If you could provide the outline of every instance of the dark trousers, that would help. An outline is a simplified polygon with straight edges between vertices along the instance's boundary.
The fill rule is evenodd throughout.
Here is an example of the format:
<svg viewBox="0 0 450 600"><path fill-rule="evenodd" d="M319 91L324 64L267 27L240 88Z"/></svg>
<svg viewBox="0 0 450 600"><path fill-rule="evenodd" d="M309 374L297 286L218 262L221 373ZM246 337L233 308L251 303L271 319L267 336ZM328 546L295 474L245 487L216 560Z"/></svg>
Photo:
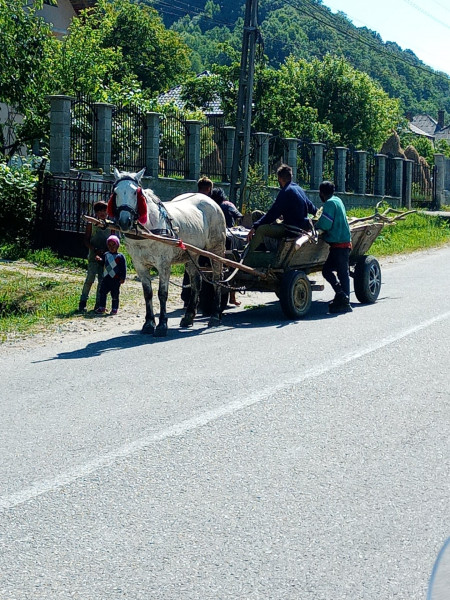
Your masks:
<svg viewBox="0 0 450 600"><path fill-rule="evenodd" d="M117 310L119 306L120 285L120 280L109 276L103 278L100 288L99 306L106 308L107 295L110 291L112 302L111 310Z"/></svg>
<svg viewBox="0 0 450 600"><path fill-rule="evenodd" d="M348 298L350 295L350 283L349 264L350 248L342 248L330 247L330 251L322 270L323 276L332 287L336 294L342 290Z"/></svg>

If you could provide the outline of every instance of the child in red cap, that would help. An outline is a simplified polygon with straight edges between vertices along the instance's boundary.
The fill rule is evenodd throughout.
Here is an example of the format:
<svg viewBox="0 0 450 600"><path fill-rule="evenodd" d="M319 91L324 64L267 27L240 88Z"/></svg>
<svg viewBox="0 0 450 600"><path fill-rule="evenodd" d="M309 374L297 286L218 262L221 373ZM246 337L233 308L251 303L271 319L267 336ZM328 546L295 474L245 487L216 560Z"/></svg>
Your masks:
<svg viewBox="0 0 450 600"><path fill-rule="evenodd" d="M119 303L120 285L123 284L126 278L126 264L125 257L118 251L120 244L119 237L112 235L107 238L107 246L108 250L101 260L104 266L103 271L103 278L100 289L99 306L95 312L98 314L104 314L106 311L106 301L108 293L111 292L112 305L110 315L116 315L118 311Z"/></svg>

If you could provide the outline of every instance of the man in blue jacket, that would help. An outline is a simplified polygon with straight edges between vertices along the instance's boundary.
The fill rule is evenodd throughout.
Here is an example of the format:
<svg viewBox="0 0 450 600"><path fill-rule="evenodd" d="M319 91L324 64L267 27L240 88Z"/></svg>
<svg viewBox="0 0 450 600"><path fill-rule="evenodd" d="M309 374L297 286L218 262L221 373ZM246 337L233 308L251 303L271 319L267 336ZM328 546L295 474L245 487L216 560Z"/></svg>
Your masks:
<svg viewBox="0 0 450 600"><path fill-rule="evenodd" d="M316 215L317 209L309 199L302 188L292 181L292 167L282 164L277 171L277 177L281 189L275 201L267 213L254 223L248 235L249 245L246 255L256 250L263 241L265 236L278 239L285 237L300 237L303 231L308 231L312 228L307 214ZM274 222L282 217L283 223Z"/></svg>
<svg viewBox="0 0 450 600"><path fill-rule="evenodd" d="M352 311L349 299L350 293L349 259L351 250L351 234L344 205L341 199L334 195L334 184L329 181L323 181L319 187L319 195L324 204L322 214L316 224L316 230L324 230L324 239L330 246L329 254L322 270L323 277L329 282L335 292L335 298L329 305L329 313L344 313Z"/></svg>

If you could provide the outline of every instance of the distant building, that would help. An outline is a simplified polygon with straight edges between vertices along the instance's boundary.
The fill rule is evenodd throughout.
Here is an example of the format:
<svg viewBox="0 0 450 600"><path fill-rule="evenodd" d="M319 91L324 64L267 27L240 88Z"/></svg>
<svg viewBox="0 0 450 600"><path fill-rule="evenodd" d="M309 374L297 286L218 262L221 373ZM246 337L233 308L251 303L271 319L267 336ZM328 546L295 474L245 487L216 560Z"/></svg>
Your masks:
<svg viewBox="0 0 450 600"><path fill-rule="evenodd" d="M428 114L421 114L414 116L408 114L408 128L415 134L430 139L434 142L441 140L444 140L450 143L450 125L445 125L445 110L438 110L438 119L436 120Z"/></svg>
<svg viewBox="0 0 450 600"><path fill-rule="evenodd" d="M52 30L56 37L60 38L67 34L68 28L72 19L75 15L79 14L81 10L92 7L96 4L96 0L44 0L44 4L43 9L37 12L37 16L42 16L44 20L52 26Z"/></svg>
<svg viewBox="0 0 450 600"><path fill-rule="evenodd" d="M181 97L182 86L178 85L171 89L165 93L159 95L157 99L158 103L162 105L173 103L178 109L182 110L185 105ZM204 107L202 109L204 113L208 116L210 120L219 118L223 116L223 112L220 106L220 99L218 95L213 101L209 103ZM196 75L199 78L204 77L208 77L211 75L208 71L204 71Z"/></svg>

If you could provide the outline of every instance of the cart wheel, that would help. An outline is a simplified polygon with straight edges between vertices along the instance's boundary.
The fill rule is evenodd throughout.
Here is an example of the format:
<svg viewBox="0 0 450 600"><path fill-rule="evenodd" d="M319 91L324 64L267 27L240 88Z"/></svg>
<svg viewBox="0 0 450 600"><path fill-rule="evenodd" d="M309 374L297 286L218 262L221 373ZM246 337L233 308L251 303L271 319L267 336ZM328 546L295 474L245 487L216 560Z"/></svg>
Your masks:
<svg viewBox="0 0 450 600"><path fill-rule="evenodd" d="M301 319L307 314L311 306L312 296L311 285L309 280L303 271L292 270L285 273L282 279L279 298L282 310L287 317L291 319Z"/></svg>
<svg viewBox="0 0 450 600"><path fill-rule="evenodd" d="M375 257L371 256L360 256L357 260L355 265L353 277L354 277L354 291L357 298L360 303L372 304L375 303L379 295L381 287L381 269L379 263Z"/></svg>

